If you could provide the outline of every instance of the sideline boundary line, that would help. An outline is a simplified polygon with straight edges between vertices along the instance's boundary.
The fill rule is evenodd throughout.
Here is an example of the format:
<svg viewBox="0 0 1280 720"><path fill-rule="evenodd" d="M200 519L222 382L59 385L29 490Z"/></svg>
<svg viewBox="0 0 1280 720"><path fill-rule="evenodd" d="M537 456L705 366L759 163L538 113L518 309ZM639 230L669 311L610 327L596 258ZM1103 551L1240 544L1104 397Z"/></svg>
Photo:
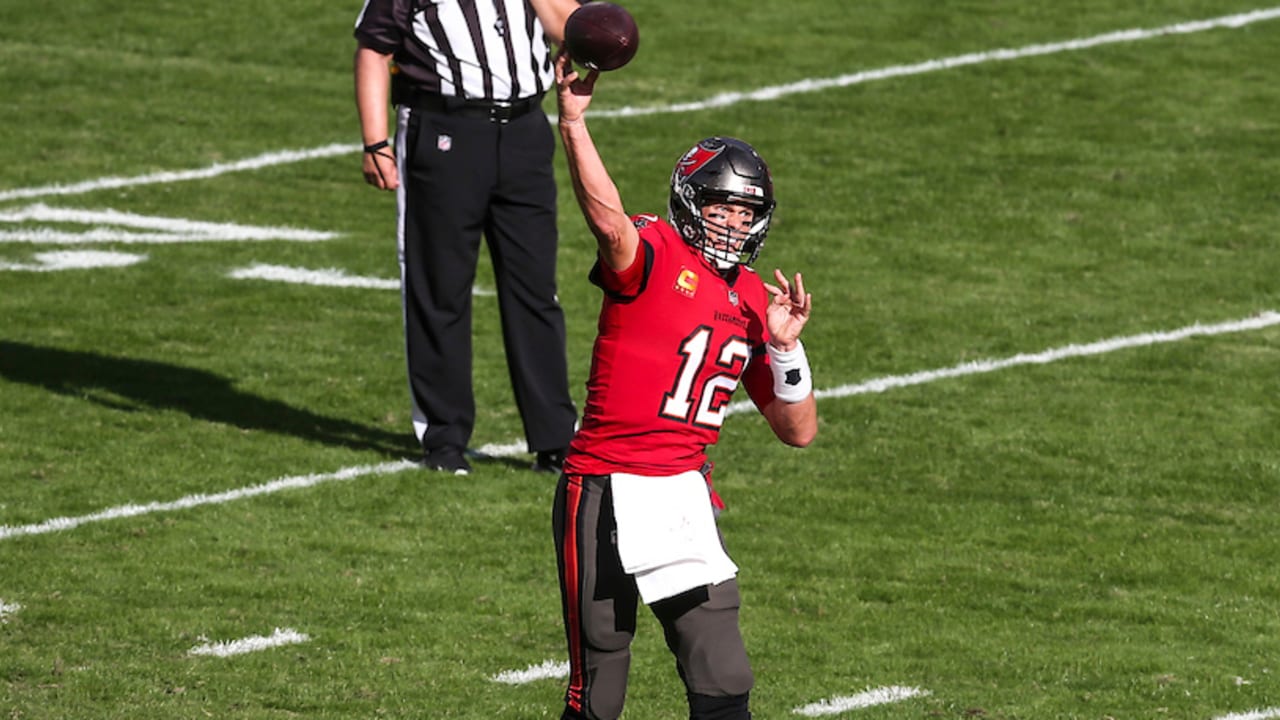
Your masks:
<svg viewBox="0 0 1280 720"><path fill-rule="evenodd" d="M1183 35L1217 29L1238 29L1251 24L1280 18L1280 6L1235 14L1150 28L1121 30L1078 39L971 53L925 61L913 64L892 66L822 79L810 79L743 92L722 93L702 101L660 106L630 107L590 112L588 116L598 118L621 118L690 112L726 107L748 101L767 101L794 94L815 92L833 88L841 88L878 80L923 74L990 62L1014 60L1087 49L1105 45L1139 41L1174 35ZM132 177L108 177L66 185L57 184L0 191L0 202L41 197L74 195L105 189L213 178L224 174L361 152L362 146L358 144L335 143L315 148L277 151L229 163L220 163L202 168L182 171L167 171Z"/></svg>
<svg viewBox="0 0 1280 720"><path fill-rule="evenodd" d="M1266 310L1253 317L1211 325L1195 324L1174 330L1112 338L1084 345L1069 345L1032 354L1020 354L1005 359L969 362L942 369L874 379L870 381L814 391L817 399L832 399L885 391L944 379L984 373L1025 365L1046 364L1070 358L1098 355L1125 349L1176 342L1190 338L1258 330L1280 325L1280 313ZM128 504L77 517L61 517L23 526L0 526L0 540L72 529L89 523L228 502L291 489L305 488L333 481L349 480L369 475L384 475L418 467L411 459L371 465L349 467L330 473L283 477L266 483L214 494L196 494L168 502L153 502L141 505ZM497 457L514 455L525 451L523 442L498 445L485 445L476 450L477 454ZM735 414L749 410L752 406L749 400L728 405L728 413Z"/></svg>

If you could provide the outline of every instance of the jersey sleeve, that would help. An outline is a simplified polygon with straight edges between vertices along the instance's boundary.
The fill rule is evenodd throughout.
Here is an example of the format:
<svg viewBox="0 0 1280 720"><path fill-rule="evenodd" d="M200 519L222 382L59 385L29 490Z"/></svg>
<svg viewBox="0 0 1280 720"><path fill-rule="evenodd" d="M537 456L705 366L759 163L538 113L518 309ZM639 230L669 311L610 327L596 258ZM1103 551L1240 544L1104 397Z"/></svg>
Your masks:
<svg viewBox="0 0 1280 720"><path fill-rule="evenodd" d="M762 410L776 399L773 390L774 381L766 346L771 338L765 317L771 298L765 289L762 282L753 274L759 290L751 296L759 303L754 305L760 318L760 325L755 336L750 339L752 346L752 355L741 380L742 385L758 410Z"/></svg>
<svg viewBox="0 0 1280 720"><path fill-rule="evenodd" d="M403 29L410 27L409 18L410 10L408 0L366 0L363 8L356 21L353 34L360 46L369 48L380 53L392 54L401 46L403 37Z"/></svg>
<svg viewBox="0 0 1280 720"><path fill-rule="evenodd" d="M654 247L646 237L649 216L636 215L632 219L640 233L640 240L635 259L629 267L620 271L616 271L597 260L590 273L590 281L606 292L614 299L621 302L633 299L642 293L646 287L654 265L655 251Z"/></svg>
<svg viewBox="0 0 1280 720"><path fill-rule="evenodd" d="M763 344L754 349L752 357L744 372L742 383L748 395L758 410L762 410L776 399L773 390L773 374L769 364L769 358Z"/></svg>

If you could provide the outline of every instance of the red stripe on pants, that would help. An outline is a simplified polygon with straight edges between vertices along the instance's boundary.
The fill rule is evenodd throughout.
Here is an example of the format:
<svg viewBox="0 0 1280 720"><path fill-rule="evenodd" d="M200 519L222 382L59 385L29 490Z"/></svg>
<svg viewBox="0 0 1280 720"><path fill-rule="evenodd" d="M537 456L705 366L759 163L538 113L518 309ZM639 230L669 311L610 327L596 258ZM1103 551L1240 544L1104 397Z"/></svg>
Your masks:
<svg viewBox="0 0 1280 720"><path fill-rule="evenodd" d="M578 537L578 523L583 490L581 478L566 483L566 511L563 547L567 615L566 622L570 659L570 677L565 702L576 712L582 712L585 687L584 660L582 647L581 602L581 576Z"/></svg>

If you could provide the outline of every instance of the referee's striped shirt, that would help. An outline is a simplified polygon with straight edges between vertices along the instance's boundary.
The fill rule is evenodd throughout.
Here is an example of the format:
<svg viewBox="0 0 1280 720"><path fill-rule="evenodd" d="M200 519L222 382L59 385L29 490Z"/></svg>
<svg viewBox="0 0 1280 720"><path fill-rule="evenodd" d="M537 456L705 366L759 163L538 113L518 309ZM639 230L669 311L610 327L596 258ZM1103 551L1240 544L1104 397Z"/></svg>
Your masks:
<svg viewBox="0 0 1280 720"><path fill-rule="evenodd" d="M356 22L354 36L362 46L394 56L397 83L405 83L415 91L471 100L514 101L545 93L554 81L550 50L542 27L529 0L367 0Z"/></svg>

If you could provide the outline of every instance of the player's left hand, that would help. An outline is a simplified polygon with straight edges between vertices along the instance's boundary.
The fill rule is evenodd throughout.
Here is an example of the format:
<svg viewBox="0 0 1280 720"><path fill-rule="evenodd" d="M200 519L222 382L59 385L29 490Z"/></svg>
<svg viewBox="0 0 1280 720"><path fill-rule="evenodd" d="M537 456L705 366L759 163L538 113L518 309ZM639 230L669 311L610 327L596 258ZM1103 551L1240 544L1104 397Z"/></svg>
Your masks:
<svg viewBox="0 0 1280 720"><path fill-rule="evenodd" d="M780 269L775 269L774 274L777 284L763 283L772 298L767 310L766 322L771 337L770 342L777 350L784 351L792 350L810 316L812 301L811 294L805 292L802 275L798 272L794 276L794 280L790 282Z"/></svg>

